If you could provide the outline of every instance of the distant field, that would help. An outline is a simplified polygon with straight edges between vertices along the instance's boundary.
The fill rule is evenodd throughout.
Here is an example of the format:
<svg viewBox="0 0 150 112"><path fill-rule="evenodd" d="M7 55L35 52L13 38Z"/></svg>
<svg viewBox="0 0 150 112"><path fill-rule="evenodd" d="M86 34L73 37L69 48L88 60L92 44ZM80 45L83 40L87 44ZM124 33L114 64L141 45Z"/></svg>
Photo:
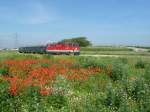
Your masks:
<svg viewBox="0 0 150 112"><path fill-rule="evenodd" d="M150 53L146 52L141 52L127 51L81 51L81 54L87 54L96 55L94 54L101 55L133 55L146 56L150 56Z"/></svg>
<svg viewBox="0 0 150 112"><path fill-rule="evenodd" d="M134 51L132 49L124 47L120 47L108 46L100 46L96 47L81 47L81 51Z"/></svg>
<svg viewBox="0 0 150 112"><path fill-rule="evenodd" d="M81 54L84 55L88 54L91 55L123 55L128 56L126 55L133 56L137 56L135 55L140 56L150 56L150 53L148 52L140 52L142 51L138 52L133 51L133 49L125 47L115 47L111 46L113 47L109 46L100 46L98 47L82 47L81 50Z"/></svg>
<svg viewBox="0 0 150 112"><path fill-rule="evenodd" d="M138 46L134 46L137 48L149 49L150 49L150 47Z"/></svg>

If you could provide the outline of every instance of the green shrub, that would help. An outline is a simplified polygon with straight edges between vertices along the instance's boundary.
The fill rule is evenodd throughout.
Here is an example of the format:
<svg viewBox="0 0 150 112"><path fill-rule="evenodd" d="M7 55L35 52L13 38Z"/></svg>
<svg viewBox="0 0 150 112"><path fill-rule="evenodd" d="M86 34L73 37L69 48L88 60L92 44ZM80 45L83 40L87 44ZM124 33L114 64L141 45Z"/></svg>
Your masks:
<svg viewBox="0 0 150 112"><path fill-rule="evenodd" d="M25 59L39 59L39 57L35 55L29 54L28 55L24 54L21 55L17 54L11 54L13 55L9 55L5 58L10 60L19 59L17 60L22 59L22 60Z"/></svg>
<svg viewBox="0 0 150 112"><path fill-rule="evenodd" d="M112 65L112 72L111 76L110 76L113 81L122 80L123 78L127 78L128 73L127 66L119 62L114 62Z"/></svg>
<svg viewBox="0 0 150 112"><path fill-rule="evenodd" d="M81 65L81 66L86 68L90 66L104 68L102 69L106 69L106 64L105 63L101 61L96 58L92 57L81 57L80 59L79 57L79 61Z"/></svg>
<svg viewBox="0 0 150 112"><path fill-rule="evenodd" d="M9 108L9 102L8 101L10 100L7 100L11 97L10 96L8 93L8 83L7 83L3 81L1 81L0 84L0 110L1 112L5 110L7 111ZM9 111L8 110L8 112L9 112Z"/></svg>
<svg viewBox="0 0 150 112"><path fill-rule="evenodd" d="M136 82L133 83L133 87L134 87L132 91L132 96L135 100L139 102L139 101L144 99L146 91L145 87L144 82L142 79L138 79L134 81Z"/></svg>
<svg viewBox="0 0 150 112"><path fill-rule="evenodd" d="M120 58L118 59L122 62L120 63L127 64L128 63L128 59L126 58Z"/></svg>
<svg viewBox="0 0 150 112"><path fill-rule="evenodd" d="M8 83L5 81L1 81L0 84L0 112L22 112L21 109L22 111L21 104L22 106L22 102L19 96L15 96L15 97L10 94L9 95L8 87Z"/></svg>
<svg viewBox="0 0 150 112"><path fill-rule="evenodd" d="M140 60L138 61L137 62L135 65L136 68L143 68L141 69L145 68L146 63L144 61Z"/></svg>
<svg viewBox="0 0 150 112"><path fill-rule="evenodd" d="M111 109L112 110L116 111L120 108L122 100L122 98L123 94L122 94L121 90L110 87L108 88L107 89L106 96L107 94L107 96L104 102L105 106Z"/></svg>
<svg viewBox="0 0 150 112"><path fill-rule="evenodd" d="M41 63L41 67L46 68L50 67L49 66L49 64L47 63Z"/></svg>
<svg viewBox="0 0 150 112"><path fill-rule="evenodd" d="M94 58L92 57L83 57L79 58L79 60L80 63L82 64L80 65L86 68L90 66L96 66L97 64Z"/></svg>
<svg viewBox="0 0 150 112"><path fill-rule="evenodd" d="M53 59L53 56L49 54L44 54L43 57L45 59Z"/></svg>
<svg viewBox="0 0 150 112"><path fill-rule="evenodd" d="M7 65L3 65L0 69L0 75L9 75L9 73L8 69L9 69Z"/></svg>
<svg viewBox="0 0 150 112"><path fill-rule="evenodd" d="M150 97L149 95L150 93L147 83L146 85L144 81L142 78L139 78L139 79L131 81L129 81L125 84L123 85L125 86L124 90L126 91L127 97L128 102L125 103L129 103L127 104L131 103L131 101L133 102L135 107L134 106L134 110L137 110L141 112L147 112L148 109L149 111ZM123 105L124 107L124 104ZM122 108L123 110L123 107Z"/></svg>
<svg viewBox="0 0 150 112"><path fill-rule="evenodd" d="M53 82L53 84L52 89L53 87L53 92L57 94L62 93L65 95L66 95L71 88L69 81L65 78L63 76L59 75L58 77L57 75L55 82Z"/></svg>
<svg viewBox="0 0 150 112"><path fill-rule="evenodd" d="M20 98L20 100L21 98L23 102L23 106L24 110L26 110L28 112L43 112L44 110L44 106L41 101L42 99L42 97L39 93L39 87L30 87L26 88L24 92L22 94Z"/></svg>
<svg viewBox="0 0 150 112"><path fill-rule="evenodd" d="M91 44L91 43L88 39L87 41L87 37L75 37L77 38L64 39L60 42L73 42L77 43L81 46L84 47L92 45Z"/></svg>
<svg viewBox="0 0 150 112"><path fill-rule="evenodd" d="M85 112L108 112L109 110L109 108L108 107L104 105L105 97L106 99L106 94L103 92L98 92L96 93L91 93L88 95L87 95L84 103L85 103L83 108L83 112L85 109Z"/></svg>
<svg viewBox="0 0 150 112"><path fill-rule="evenodd" d="M72 69L80 69L81 66L79 62L75 62L69 67Z"/></svg>
<svg viewBox="0 0 150 112"><path fill-rule="evenodd" d="M147 65L144 76L144 78L148 84L150 81L150 64L148 65Z"/></svg>
<svg viewBox="0 0 150 112"><path fill-rule="evenodd" d="M61 109L61 108L66 106L67 104L67 99L65 98L66 97L60 94L51 94L53 95L49 95L47 101L48 105L51 106L56 109Z"/></svg>

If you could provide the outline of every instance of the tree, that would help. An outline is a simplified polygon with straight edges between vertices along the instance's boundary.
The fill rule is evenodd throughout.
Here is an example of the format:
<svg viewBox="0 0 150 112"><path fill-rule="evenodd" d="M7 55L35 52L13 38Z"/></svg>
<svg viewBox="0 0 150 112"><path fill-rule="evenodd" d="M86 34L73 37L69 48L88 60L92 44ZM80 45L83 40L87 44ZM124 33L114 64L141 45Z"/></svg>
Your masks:
<svg viewBox="0 0 150 112"><path fill-rule="evenodd" d="M86 39L88 38L84 37L76 37L78 38L74 38L66 39L62 40L62 42L76 42L82 47L84 47L92 45L90 41Z"/></svg>

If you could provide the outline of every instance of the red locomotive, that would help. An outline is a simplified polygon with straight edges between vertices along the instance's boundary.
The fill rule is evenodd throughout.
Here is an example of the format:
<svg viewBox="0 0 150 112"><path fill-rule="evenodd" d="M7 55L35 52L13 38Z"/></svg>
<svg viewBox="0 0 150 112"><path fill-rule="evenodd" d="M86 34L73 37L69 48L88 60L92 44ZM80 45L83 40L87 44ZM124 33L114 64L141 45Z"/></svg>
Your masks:
<svg viewBox="0 0 150 112"><path fill-rule="evenodd" d="M80 47L78 43L72 42L60 42L58 43L50 43L45 46L40 46L24 47L20 47L19 50L20 53L37 53L46 54L44 53L49 54L59 54L74 55L79 55L80 53Z"/></svg>

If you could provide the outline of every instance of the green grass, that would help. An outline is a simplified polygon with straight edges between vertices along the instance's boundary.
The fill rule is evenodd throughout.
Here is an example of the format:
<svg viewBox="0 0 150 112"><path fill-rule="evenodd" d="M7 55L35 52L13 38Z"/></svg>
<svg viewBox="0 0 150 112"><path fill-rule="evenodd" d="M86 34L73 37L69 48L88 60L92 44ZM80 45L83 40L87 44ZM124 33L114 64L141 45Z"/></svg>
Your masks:
<svg viewBox="0 0 150 112"><path fill-rule="evenodd" d="M98 47L81 47L81 51L96 51L94 52L99 51L133 51L133 50L125 47L121 47L107 46L100 46Z"/></svg>
<svg viewBox="0 0 150 112"><path fill-rule="evenodd" d="M150 53L146 52L141 52L127 51L81 51L81 55L82 54L97 55L95 54L100 55L133 55L146 56L150 56Z"/></svg>
<svg viewBox="0 0 150 112"><path fill-rule="evenodd" d="M96 47L81 47L81 52L80 50L81 55L116 55L131 56L150 56L150 53L148 52L138 52L132 51L134 50L126 47L121 47L115 46L117 47L111 46L98 46Z"/></svg>

